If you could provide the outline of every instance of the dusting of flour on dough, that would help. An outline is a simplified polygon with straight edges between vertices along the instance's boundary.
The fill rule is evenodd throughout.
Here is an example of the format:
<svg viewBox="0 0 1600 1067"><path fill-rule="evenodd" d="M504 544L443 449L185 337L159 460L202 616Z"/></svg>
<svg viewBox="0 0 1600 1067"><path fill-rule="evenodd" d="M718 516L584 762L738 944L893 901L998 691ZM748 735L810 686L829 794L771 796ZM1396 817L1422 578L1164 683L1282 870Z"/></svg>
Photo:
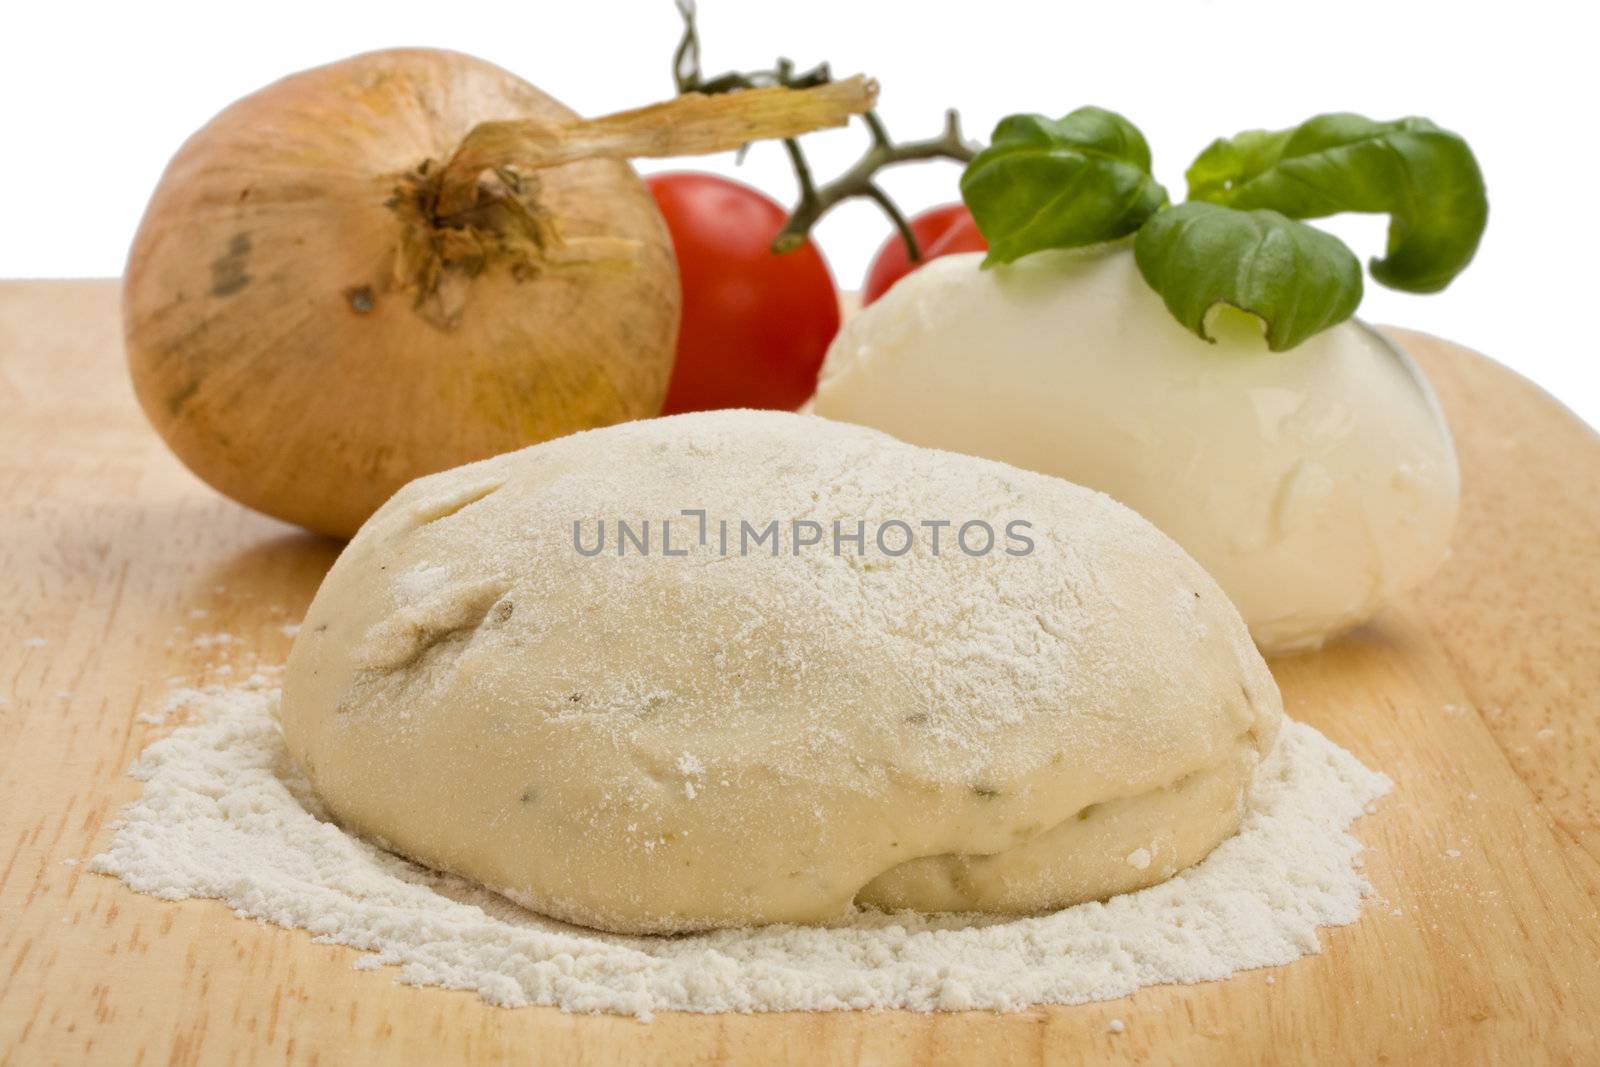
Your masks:
<svg viewBox="0 0 1600 1067"><path fill-rule="evenodd" d="M1219 979L1243 969L1282 964L1319 950L1317 927L1353 923L1371 889L1355 865L1362 848L1347 827L1392 784L1305 724L1289 722L1257 774L1242 829L1200 864L1148 889L1031 918L858 911L829 928L780 926L660 938L607 935L543 918L468 882L414 865L347 834L333 824L288 755L274 717L279 691L267 688L208 689L186 693L193 721L146 749L131 772L146 783L141 798L124 811L111 846L90 867L158 898L220 898L240 915L309 931L319 940L361 948L358 970L395 965L404 984L471 990L501 1006L553 1005L569 1011L620 1013L647 1019L657 1011L723 1012L900 1008L913 1010L1018 1009L1045 1003L1067 1004L1117 998L1146 985Z"/></svg>
<svg viewBox="0 0 1600 1067"><path fill-rule="evenodd" d="M343 552L314 598L287 664L280 717L288 748L339 821L432 866L468 876L544 913L617 933L682 933L761 921L826 922L844 917L851 905L1021 913L1147 886L1196 861L1236 829L1251 775L1279 728L1280 695L1235 609L1194 561L1145 519L1101 493L989 461L913 447L866 428L772 412L720 411L641 421L577 434L420 479L399 490ZM993 551L961 546L969 526L996 533ZM1030 550L1010 554L1003 532L1024 523ZM746 528L767 529L770 542L740 544ZM1139 847L1151 853L1143 867L1125 861ZM915 534L884 542L892 523Z"/></svg>

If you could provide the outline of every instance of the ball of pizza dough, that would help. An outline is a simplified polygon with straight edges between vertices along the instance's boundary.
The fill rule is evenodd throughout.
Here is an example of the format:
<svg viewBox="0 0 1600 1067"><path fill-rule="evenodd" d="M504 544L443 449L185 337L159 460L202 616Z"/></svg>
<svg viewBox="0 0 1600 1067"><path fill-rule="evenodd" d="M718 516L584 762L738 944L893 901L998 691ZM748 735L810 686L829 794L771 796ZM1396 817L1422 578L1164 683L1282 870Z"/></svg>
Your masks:
<svg viewBox="0 0 1600 1067"><path fill-rule="evenodd" d="M1028 913L1140 888L1198 861L1239 826L1250 780L1282 717L1278 690L1232 605L1199 566L1145 520L1102 494L996 462L919 448L866 428L775 412L716 412L631 423L567 437L411 482L370 519L330 571L299 631L287 669L280 720L291 753L340 823L422 863L468 877L550 916L610 931L648 933L841 918L854 903L890 908Z"/></svg>
<svg viewBox="0 0 1600 1067"><path fill-rule="evenodd" d="M829 350L813 405L816 414L881 429L909 442L996 459L1102 490L1142 514L1174 539L1219 581L1266 652L1308 649L1372 616L1385 603L1428 577L1446 557L1459 502L1459 472L1451 439L1432 391L1410 361L1367 326L1347 321L1279 354L1267 350L1258 321L1226 308L1213 319L1214 346L1178 324L1139 273L1130 250L1033 254L1009 266L983 271L980 254L949 256L924 265L847 323Z"/></svg>

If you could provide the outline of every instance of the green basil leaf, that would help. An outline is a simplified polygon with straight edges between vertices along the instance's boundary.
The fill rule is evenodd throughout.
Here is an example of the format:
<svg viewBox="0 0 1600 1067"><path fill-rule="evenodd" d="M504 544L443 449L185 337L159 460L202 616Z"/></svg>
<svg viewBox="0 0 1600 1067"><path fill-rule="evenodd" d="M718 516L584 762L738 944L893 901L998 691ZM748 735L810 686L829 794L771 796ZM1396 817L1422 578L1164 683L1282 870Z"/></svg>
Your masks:
<svg viewBox="0 0 1600 1067"><path fill-rule="evenodd" d="M1284 145L1295 130L1272 131L1251 130L1242 132L1230 139L1219 138L1200 153L1186 173L1189 199L1222 202L1232 187L1267 170L1281 156Z"/></svg>
<svg viewBox="0 0 1600 1067"><path fill-rule="evenodd" d="M1255 315L1265 322L1268 347L1281 352L1350 317L1360 303L1363 288L1360 262L1338 238L1272 210L1245 211L1192 200L1158 213L1140 229L1133 248L1140 272L1181 324L1205 340L1214 340L1206 331L1206 317L1216 305L1227 304Z"/></svg>
<svg viewBox="0 0 1600 1067"><path fill-rule="evenodd" d="M1138 129L1120 115L1095 107L1082 107L1059 120L1028 114L1011 116L998 123L990 145L972 160L961 177L962 196L990 249L984 265L1011 262L1034 251L1096 244L1130 235L1167 201L1166 190L1152 178L1149 146Z"/></svg>
<svg viewBox="0 0 1600 1067"><path fill-rule="evenodd" d="M1247 131L1227 140L1218 140L1201 153L1187 173L1190 198L1245 209L1267 208L1298 219L1324 217L1346 211L1390 215L1386 255L1369 263L1374 278L1385 286L1412 292L1433 292L1444 288L1474 257L1487 221L1488 206L1483 177L1471 149L1462 138L1420 117L1380 123L1352 113L1321 114L1290 131Z"/></svg>

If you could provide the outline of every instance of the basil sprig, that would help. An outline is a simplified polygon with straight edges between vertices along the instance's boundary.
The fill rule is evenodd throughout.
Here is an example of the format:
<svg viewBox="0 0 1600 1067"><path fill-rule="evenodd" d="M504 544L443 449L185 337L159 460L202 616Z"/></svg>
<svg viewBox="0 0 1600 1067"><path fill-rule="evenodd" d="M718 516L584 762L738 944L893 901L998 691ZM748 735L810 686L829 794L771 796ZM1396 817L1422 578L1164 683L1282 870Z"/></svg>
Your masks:
<svg viewBox="0 0 1600 1067"><path fill-rule="evenodd" d="M1193 200L1159 213L1139 230L1133 250L1140 271L1178 321L1201 338L1212 340L1205 326L1208 314L1221 303L1258 315L1266 324L1266 338L1271 351L1283 351L1352 316L1362 297L1361 263L1338 238L1267 209L1244 211Z"/></svg>
<svg viewBox="0 0 1600 1067"><path fill-rule="evenodd" d="M1097 244L1132 234L1168 200L1166 190L1152 178L1150 149L1141 132L1123 116L1097 107L1081 107L1058 121L1031 114L1013 115L999 122L989 147L973 158L961 177L961 193L990 248L984 264L1008 263L1034 251Z"/></svg>
<svg viewBox="0 0 1600 1067"><path fill-rule="evenodd" d="M1220 303L1240 308L1262 319L1270 349L1280 352L1352 316L1363 294L1360 264L1341 240L1300 221L1346 212L1382 213L1390 217L1387 252L1369 263L1374 279L1390 287L1418 293L1440 291L1472 260L1486 224L1488 208L1482 175L1470 149L1460 137L1418 117L1381 123L1353 114L1324 114L1286 131L1249 131L1212 143L1187 171L1189 202L1168 207L1165 189L1152 177L1149 146L1138 129L1120 115L1097 108L1080 108L1057 122L1035 115L1012 115L997 126L993 144L970 163L961 180L963 198L991 248L983 266L1007 263L1035 251L1091 245L1135 234L1135 257L1142 274L1180 323L1207 341L1207 315Z"/></svg>
<svg viewBox="0 0 1600 1067"><path fill-rule="evenodd" d="M1380 123L1348 112L1316 116L1295 129L1274 132L1252 131L1215 142L1199 155L1188 171L1189 197L1243 209L1267 208L1296 219L1319 218L1346 212L1388 214L1390 218L1386 255L1369 263L1374 279L1389 287L1423 294L1442 290L1473 258L1487 222L1488 206L1483 179L1473 153L1462 138L1420 117Z"/></svg>

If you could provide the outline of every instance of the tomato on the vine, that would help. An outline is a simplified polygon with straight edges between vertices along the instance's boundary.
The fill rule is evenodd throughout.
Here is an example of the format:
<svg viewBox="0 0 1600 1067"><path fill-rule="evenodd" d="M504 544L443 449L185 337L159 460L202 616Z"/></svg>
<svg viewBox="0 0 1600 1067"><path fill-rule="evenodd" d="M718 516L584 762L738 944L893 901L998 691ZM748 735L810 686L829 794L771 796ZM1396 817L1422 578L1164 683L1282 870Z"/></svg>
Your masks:
<svg viewBox="0 0 1600 1067"><path fill-rule="evenodd" d="M915 264L911 262L903 239L898 231L892 233L880 248L873 260L863 284L862 305L871 303L922 262L945 255L961 252L986 251L987 245L965 205L958 202L935 207L922 212L908 220L921 252L921 260Z"/></svg>
<svg viewBox="0 0 1600 1067"><path fill-rule="evenodd" d="M788 216L785 208L758 190L714 174L675 172L647 176L645 180L667 224L677 260L683 299L676 358L662 414L733 407L795 409L813 395L820 366L840 322L838 293L826 262L811 241L780 256L769 249Z"/></svg>

